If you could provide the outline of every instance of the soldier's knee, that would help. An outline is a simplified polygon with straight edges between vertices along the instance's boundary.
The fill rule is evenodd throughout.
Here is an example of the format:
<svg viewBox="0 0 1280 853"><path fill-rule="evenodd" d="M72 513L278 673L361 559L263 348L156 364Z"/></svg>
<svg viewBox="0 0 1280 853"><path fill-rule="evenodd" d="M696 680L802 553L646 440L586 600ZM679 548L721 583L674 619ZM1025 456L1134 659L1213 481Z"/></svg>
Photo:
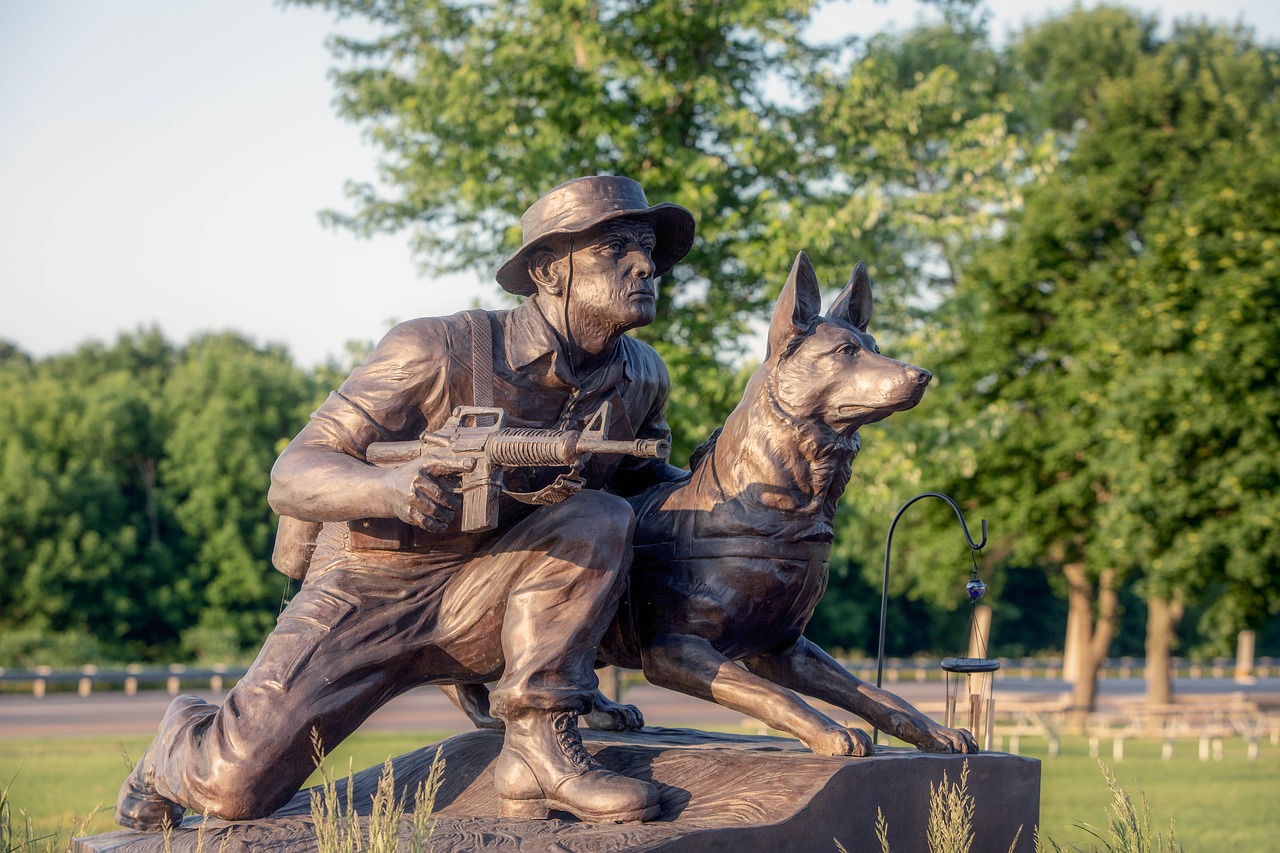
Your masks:
<svg viewBox="0 0 1280 853"><path fill-rule="evenodd" d="M581 520L567 532L588 542L617 544L629 549L636 522L634 510L626 500L615 495L595 490L584 490L574 497L576 518Z"/></svg>
<svg viewBox="0 0 1280 853"><path fill-rule="evenodd" d="M243 820L261 818L272 814L288 802L301 786L301 779L294 782L292 768L269 768L269 762L239 761L234 763L224 762L203 782L201 804L210 816L228 820Z"/></svg>

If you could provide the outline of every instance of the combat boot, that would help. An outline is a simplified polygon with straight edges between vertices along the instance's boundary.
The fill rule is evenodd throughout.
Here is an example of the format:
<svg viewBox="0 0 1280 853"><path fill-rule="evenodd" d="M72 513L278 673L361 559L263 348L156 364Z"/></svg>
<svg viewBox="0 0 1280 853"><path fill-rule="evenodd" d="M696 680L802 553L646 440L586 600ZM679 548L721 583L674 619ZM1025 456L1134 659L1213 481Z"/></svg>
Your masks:
<svg viewBox="0 0 1280 853"><path fill-rule="evenodd" d="M118 795L115 817L117 824L132 829L151 832L164 830L166 826L175 828L180 825L185 811L184 807L161 796L156 790L154 783L154 765L151 759L151 747L146 752L122 785Z"/></svg>
<svg viewBox="0 0 1280 853"><path fill-rule="evenodd" d="M568 812L586 822L620 822L649 820L658 816L660 810L658 790L651 784L604 769L583 746L577 727L576 714L568 711L531 711L507 721L504 745L495 765L495 787L500 800L500 814L505 817L545 819L553 809Z"/></svg>

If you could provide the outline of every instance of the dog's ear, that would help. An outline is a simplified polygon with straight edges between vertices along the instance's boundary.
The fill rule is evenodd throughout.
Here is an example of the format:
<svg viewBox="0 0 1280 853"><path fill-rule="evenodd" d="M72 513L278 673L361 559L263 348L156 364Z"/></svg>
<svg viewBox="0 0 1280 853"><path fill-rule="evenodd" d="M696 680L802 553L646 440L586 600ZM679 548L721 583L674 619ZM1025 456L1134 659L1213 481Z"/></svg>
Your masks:
<svg viewBox="0 0 1280 853"><path fill-rule="evenodd" d="M847 285L834 301L827 312L827 316L847 322L865 333L872 317L872 296L870 280L866 267L860 260L856 265Z"/></svg>
<svg viewBox="0 0 1280 853"><path fill-rule="evenodd" d="M802 250L797 256L788 279L779 297L769 328L767 358L770 353L783 351L792 338L806 332L821 311L821 297L817 279L807 255Z"/></svg>

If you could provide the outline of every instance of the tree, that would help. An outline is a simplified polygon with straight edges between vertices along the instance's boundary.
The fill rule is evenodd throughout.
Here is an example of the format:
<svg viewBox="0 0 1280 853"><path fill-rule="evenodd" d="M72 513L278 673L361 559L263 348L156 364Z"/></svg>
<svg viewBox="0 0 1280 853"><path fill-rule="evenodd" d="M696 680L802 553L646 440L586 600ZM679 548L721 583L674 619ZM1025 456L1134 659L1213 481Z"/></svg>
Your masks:
<svg viewBox="0 0 1280 853"><path fill-rule="evenodd" d="M1130 34L1135 56L1113 59L1113 69L1060 116L1077 117L1059 168L1026 190L1026 205L1002 236L977 250L944 314L962 333L945 378L948 416L966 435L943 433L935 461L1014 528L1008 543L1020 560L1047 559L1062 568L1071 593L1068 643L1080 655L1075 702L1082 711L1091 705L1096 664L1114 632L1116 582L1132 570L1140 573L1149 607L1149 699L1168 699L1167 655L1180 606L1216 587L1221 601L1212 611L1255 619L1276 609L1274 506L1277 435L1273 395L1262 397L1280 357L1274 342L1275 266L1270 257L1276 171L1275 55L1238 32L1180 25L1165 44L1152 44L1144 21L1116 27L1115 10L1098 10L1103 27L1089 28L1090 13L1075 11L1053 28ZM1077 40L1069 51L1088 50Z"/></svg>
<svg viewBox="0 0 1280 853"><path fill-rule="evenodd" d="M261 349L233 334L199 339L178 350L151 329L122 337L112 346L87 343L70 354L35 360L9 349L0 361L0 388L10 423L0 438L0 586L1 665L74 664L90 659L173 659L182 649L203 657L237 657L261 640L277 610L283 580L267 566L273 528L265 497L269 469L275 455L320 400L320 385L277 348Z"/></svg>
<svg viewBox="0 0 1280 853"><path fill-rule="evenodd" d="M817 248L816 258L833 264L855 252L869 261L876 290L875 331L886 353L934 369L948 362L938 355L956 335L930 313L950 296L973 243L994 233L1021 203L1021 186L1044 169L1055 150L1045 129L1020 120L1014 76L1005 57L993 46L984 16L965 4L949 4L940 19L902 32L875 35L856 51L847 73L828 73L818 86L822 94L814 125L821 146L833 152L830 185L817 191L805 208L807 216L840 223ZM839 612L847 623L870 586L878 590L888 521L907 498L923 490L923 456L947 424L936 420L932 392L918 409L867 431L848 500L840 508L830 590L818 612L817 630L830 631ZM892 647L953 648L964 641L962 618L944 618L935 608L953 611L966 599L961 590L968 573L968 549L955 528L955 516L924 504L918 512L934 520L925 537L903 535L896 544L890 588L895 600L908 597L910 634ZM933 608L931 631L921 631L920 602ZM839 641L846 647L853 638L845 631Z"/></svg>
<svg viewBox="0 0 1280 853"><path fill-rule="evenodd" d="M803 76L825 54L799 39L812 0L754 0L748 3L682 2L514 2L294 0L369 19L379 27L379 36L365 40L335 36L331 47L345 67L334 72L341 115L364 125L381 154L381 189L367 184L349 186L355 213L328 215L329 220L362 233L410 229L421 264L431 273L473 268L489 275L520 242L518 215L543 192L565 179L587 174L624 174L640 181L651 198L685 204L697 217L699 238L690 254L662 283L656 323L639 334L659 349L673 374L672 421L698 435L677 442L686 453L733 405L726 355L736 355L748 319L763 313L763 297L781 287L795 242L789 238L790 211L814 164L796 123L804 102L770 96Z"/></svg>
<svg viewBox="0 0 1280 853"><path fill-rule="evenodd" d="M90 343L71 354L40 361L13 357L0 364L0 385L7 407L9 427L0 439L0 527L7 531L0 553L0 588L6 601L0 620L20 651L14 634L42 638L41 644L83 648L78 638L94 637L101 646L125 657L169 638L184 614L161 606L160 590L179 557L164 536L169 521L159 503L155 474L161 439L154 420L154 397L173 358L173 350L154 330L120 338L112 348Z"/></svg>
<svg viewBox="0 0 1280 853"><path fill-rule="evenodd" d="M186 346L164 388L163 399L166 439L160 472L172 513L190 558L181 578L175 578L171 594L196 612L195 618L183 626L182 642L187 651L204 658L236 657L259 644L273 626L286 581L269 566L275 521L266 502L270 468L281 449L300 428L325 393L277 347L258 348L234 333L197 337Z"/></svg>

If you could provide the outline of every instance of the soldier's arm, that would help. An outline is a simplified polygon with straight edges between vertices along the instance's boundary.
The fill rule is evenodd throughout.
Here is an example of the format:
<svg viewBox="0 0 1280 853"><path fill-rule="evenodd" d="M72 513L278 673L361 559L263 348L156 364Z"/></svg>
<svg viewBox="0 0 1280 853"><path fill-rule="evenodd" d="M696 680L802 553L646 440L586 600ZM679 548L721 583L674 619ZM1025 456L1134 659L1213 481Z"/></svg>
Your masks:
<svg viewBox="0 0 1280 853"><path fill-rule="evenodd" d="M374 441L399 440L416 436L424 426L422 402L440 393L447 362L438 354L448 350L439 323L415 321L393 328L361 367L313 414L310 422L289 444L273 466L268 501L277 513L306 521L342 521L375 517L396 518L434 532L442 532L457 509L456 478L448 475L457 468L429 460L408 462L390 469L373 466L364 459L364 449Z"/></svg>

